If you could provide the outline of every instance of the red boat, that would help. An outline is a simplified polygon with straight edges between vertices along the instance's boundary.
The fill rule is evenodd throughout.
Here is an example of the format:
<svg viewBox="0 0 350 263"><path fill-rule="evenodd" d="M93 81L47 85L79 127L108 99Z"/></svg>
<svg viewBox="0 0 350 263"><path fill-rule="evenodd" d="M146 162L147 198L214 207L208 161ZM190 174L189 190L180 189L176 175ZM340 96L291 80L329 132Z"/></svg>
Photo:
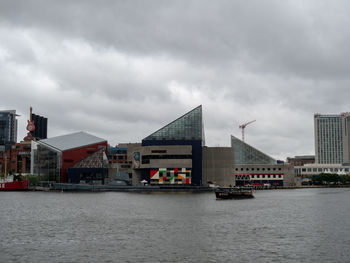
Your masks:
<svg viewBox="0 0 350 263"><path fill-rule="evenodd" d="M0 182L0 191L19 191L28 190L28 180L24 180L22 181L4 182Z"/></svg>

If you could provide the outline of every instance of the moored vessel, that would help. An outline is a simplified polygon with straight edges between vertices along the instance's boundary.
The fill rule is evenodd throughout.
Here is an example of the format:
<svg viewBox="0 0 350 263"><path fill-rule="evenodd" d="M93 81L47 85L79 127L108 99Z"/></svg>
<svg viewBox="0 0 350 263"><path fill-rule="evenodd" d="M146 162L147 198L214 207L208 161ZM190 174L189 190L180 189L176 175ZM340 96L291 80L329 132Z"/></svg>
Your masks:
<svg viewBox="0 0 350 263"><path fill-rule="evenodd" d="M20 181L11 181L1 180L0 183L0 191L19 191L28 190L28 179Z"/></svg>
<svg viewBox="0 0 350 263"><path fill-rule="evenodd" d="M244 186L245 187L219 187L216 189L215 190L215 194L217 199L241 199L254 198L253 192L253 188Z"/></svg>

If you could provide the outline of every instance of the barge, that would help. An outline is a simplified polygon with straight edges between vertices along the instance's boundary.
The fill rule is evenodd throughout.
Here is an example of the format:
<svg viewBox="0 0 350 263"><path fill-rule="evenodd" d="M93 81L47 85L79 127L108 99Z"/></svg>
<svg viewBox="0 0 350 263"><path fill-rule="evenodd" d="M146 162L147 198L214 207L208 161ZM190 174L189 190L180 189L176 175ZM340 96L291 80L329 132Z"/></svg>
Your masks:
<svg viewBox="0 0 350 263"><path fill-rule="evenodd" d="M253 188L251 187L217 187L219 188L215 189L215 194L217 199L243 199L254 198L253 192Z"/></svg>

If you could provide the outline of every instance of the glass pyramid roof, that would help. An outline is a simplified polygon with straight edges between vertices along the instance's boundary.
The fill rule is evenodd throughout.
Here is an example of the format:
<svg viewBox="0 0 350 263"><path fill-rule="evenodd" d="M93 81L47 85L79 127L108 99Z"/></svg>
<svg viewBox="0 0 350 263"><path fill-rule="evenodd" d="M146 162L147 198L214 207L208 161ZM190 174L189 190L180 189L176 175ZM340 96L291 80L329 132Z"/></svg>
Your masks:
<svg viewBox="0 0 350 263"><path fill-rule="evenodd" d="M277 161L264 153L247 144L241 140L231 135L231 147L233 148L234 152L234 163L237 164L275 164L278 162Z"/></svg>
<svg viewBox="0 0 350 263"><path fill-rule="evenodd" d="M202 107L201 105L182 116L167 125L145 138L142 140L199 140L203 141L204 146L204 133L202 115Z"/></svg>

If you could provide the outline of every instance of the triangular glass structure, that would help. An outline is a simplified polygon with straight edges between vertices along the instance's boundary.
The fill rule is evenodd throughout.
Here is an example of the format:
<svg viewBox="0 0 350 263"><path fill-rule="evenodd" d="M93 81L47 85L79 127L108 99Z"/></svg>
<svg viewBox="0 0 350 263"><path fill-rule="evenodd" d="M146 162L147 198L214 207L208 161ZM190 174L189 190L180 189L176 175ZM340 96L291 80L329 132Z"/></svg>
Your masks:
<svg viewBox="0 0 350 263"><path fill-rule="evenodd" d="M204 143L204 138L202 112L202 104L194 109L182 116L167 125L145 138L142 140L200 140Z"/></svg>
<svg viewBox="0 0 350 263"><path fill-rule="evenodd" d="M278 162L277 161L264 153L247 144L241 140L231 135L231 147L233 148L234 152L234 163L237 164L275 164Z"/></svg>

